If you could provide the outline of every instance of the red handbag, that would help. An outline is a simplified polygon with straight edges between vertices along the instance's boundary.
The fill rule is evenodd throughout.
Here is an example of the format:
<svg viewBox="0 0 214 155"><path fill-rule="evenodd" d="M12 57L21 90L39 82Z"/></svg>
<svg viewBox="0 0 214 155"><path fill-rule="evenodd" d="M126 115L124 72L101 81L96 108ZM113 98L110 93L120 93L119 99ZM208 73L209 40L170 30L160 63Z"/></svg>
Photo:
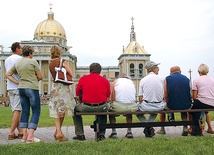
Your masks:
<svg viewBox="0 0 214 155"><path fill-rule="evenodd" d="M62 68L62 59L63 61L62 57L60 60L60 64L59 67L55 67L56 74L55 81L56 82L58 82L66 84L73 84L72 76L70 76L70 75L66 70L63 66Z"/></svg>

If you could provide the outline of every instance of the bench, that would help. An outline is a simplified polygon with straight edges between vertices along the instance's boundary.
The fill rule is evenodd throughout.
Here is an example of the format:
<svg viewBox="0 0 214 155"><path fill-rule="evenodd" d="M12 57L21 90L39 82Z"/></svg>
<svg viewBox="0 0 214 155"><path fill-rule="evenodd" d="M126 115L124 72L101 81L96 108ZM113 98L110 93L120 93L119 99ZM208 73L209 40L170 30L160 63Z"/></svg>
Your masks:
<svg viewBox="0 0 214 155"><path fill-rule="evenodd" d="M98 141L99 141L99 133L100 129L120 128L127 128L148 127L152 127L171 126L177 126L190 125L194 125L201 126L201 121L199 120L195 121L191 120L184 121L180 120L182 121L161 122L139 122L127 123L123 123L109 124L111 123L104 124L100 124L100 122L97 116L102 115L126 115L131 114L129 115L148 114L158 114L177 113L186 112L188 113L193 112L197 112L214 111L214 109L189 109L187 110L171 110L153 111L145 111L127 112L75 112L75 115L79 116L82 115L95 115L95 120L93 124L90 127L94 129L95 135L95 140Z"/></svg>

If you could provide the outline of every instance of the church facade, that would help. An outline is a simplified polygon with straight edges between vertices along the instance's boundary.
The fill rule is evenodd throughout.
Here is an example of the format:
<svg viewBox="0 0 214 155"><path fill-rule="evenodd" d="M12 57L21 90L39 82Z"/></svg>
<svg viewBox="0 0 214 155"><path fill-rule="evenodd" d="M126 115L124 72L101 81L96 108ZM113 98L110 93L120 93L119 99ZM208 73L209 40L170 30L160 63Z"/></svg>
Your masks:
<svg viewBox="0 0 214 155"><path fill-rule="evenodd" d="M39 23L35 30L33 40L19 41L24 46L26 45L33 46L35 51L33 58L37 60L41 68L43 76L43 80L39 82L39 91L41 95L49 95L51 90L53 79L49 71L49 64L51 60L49 51L53 45L57 45L61 47L62 51L62 58L68 61L70 67L73 73L73 78L74 84L72 85L74 92L80 78L85 75L89 73L89 66L77 66L77 56L70 54L70 48L67 44L66 32L61 24L54 19L54 14L51 8L48 14L48 18L45 20ZM118 57L118 62L119 60L118 66L102 66L102 70L101 75L107 78L111 83L118 77L119 73L126 73L134 81L136 88L138 94L138 86L141 78L143 78L147 73L145 67L146 62L150 60L151 54L147 53L144 49L136 40L136 34L134 30L134 26L133 22L134 18L130 18L132 19L131 31L130 36L130 41L126 48L124 46L121 53ZM0 62L1 66L0 73L1 71L0 78L0 97L7 97L6 83L4 62L7 57L11 55L11 52L5 52L2 47L0 50Z"/></svg>

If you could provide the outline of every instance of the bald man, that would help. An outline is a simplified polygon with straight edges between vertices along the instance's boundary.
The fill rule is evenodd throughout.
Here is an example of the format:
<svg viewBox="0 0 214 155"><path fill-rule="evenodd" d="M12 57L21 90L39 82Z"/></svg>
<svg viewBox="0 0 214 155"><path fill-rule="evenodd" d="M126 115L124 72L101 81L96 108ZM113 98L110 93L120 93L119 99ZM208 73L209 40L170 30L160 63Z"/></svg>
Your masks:
<svg viewBox="0 0 214 155"><path fill-rule="evenodd" d="M190 109L192 104L190 90L190 80L185 76L181 74L181 70L179 66L174 66L170 68L170 75L165 78L164 83L164 99L167 104L166 104L168 109L177 110L179 110ZM187 136L188 134L188 128L189 127L185 126L183 128L182 136ZM187 120L187 113L181 113L181 119L183 120ZM165 134L165 132L164 127L161 127L161 130L156 133L160 134ZM160 116L160 121L164 122L165 120L165 115L163 114L161 115Z"/></svg>

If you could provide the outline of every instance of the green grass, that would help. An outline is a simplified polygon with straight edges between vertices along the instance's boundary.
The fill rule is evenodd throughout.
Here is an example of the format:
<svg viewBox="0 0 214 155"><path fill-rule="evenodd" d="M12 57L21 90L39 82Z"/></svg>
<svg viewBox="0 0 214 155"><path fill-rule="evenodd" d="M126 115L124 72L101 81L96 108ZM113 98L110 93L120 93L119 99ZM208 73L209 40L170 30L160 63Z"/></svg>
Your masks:
<svg viewBox="0 0 214 155"><path fill-rule="evenodd" d="M9 107L0 106L0 128L9 128L11 123L11 119L12 115L11 108ZM42 105L41 108L41 114L38 126L41 127L45 127L54 126L54 119L49 116L49 110L47 105ZM95 117L93 116L83 116L83 119L84 125L91 125L93 122ZM73 120L71 116L66 116L63 123L63 126L73 126ZM125 117L121 116L117 117L117 122L125 122ZM133 115L133 122L139 122L139 121L136 116ZM178 113L175 114L176 120L180 120L180 114ZM209 112L211 117L211 120L214 120L214 112ZM156 121L159 121L159 114L156 119Z"/></svg>
<svg viewBox="0 0 214 155"><path fill-rule="evenodd" d="M22 144L4 145L0 145L0 155L8 155L12 154L21 155L41 155L39 154L52 155L56 154L71 155L73 154L78 155L127 155L170 155L212 155L214 151L213 142L213 136L195 137L187 136L189 137L180 137L176 138L168 137L143 138L127 139L109 139L100 142L90 141L81 142L77 141L70 142L56 143L43 143L45 142L30 144Z"/></svg>
<svg viewBox="0 0 214 155"><path fill-rule="evenodd" d="M54 118L51 118L49 115L49 110L47 105L42 105L41 108L41 114L38 126L41 127L45 127L54 126ZM8 128L10 127L11 119L12 115L11 108L9 107L0 106L0 114L4 117L0 117L0 128ZM95 116L83 116L83 119L84 125L91 125L93 123ZM73 120L71 116L66 116L63 123L63 126L72 126L73 124ZM117 121L121 122L125 122L125 117L121 116L119 116L118 118L117 116ZM138 118L137 120L136 116L133 116L133 121L138 122Z"/></svg>
<svg viewBox="0 0 214 155"><path fill-rule="evenodd" d="M12 144L0 145L0 155L9 155L13 154L20 155L37 155L41 154L50 155L61 154L65 155L69 154L84 155L131 155L166 155L170 154L175 155L201 155L205 154L208 155L212 155L214 151L213 142L213 136L209 135L206 135L202 137L194 137L190 136L186 137L168 137L162 136L151 138L145 138L123 139L107 139L101 142L89 141L80 142L78 141L71 141L59 143L53 142L45 142L30 144ZM10 107L0 106L0 128L6 128L10 127L10 123L12 114ZM40 119L39 123L39 127L54 126L53 118L49 118L49 113L48 106L43 105ZM84 125L89 125L94 121L94 116L84 116ZM65 120L63 125L73 126L73 121L71 117L67 116ZM117 119L118 122L125 122L125 118L123 116L119 116ZM210 112L211 119L213 120L214 117L213 112ZM137 117L133 116L134 122L138 122ZM180 115L176 113L175 118L179 119ZM159 115L156 120L157 122L159 119Z"/></svg>

